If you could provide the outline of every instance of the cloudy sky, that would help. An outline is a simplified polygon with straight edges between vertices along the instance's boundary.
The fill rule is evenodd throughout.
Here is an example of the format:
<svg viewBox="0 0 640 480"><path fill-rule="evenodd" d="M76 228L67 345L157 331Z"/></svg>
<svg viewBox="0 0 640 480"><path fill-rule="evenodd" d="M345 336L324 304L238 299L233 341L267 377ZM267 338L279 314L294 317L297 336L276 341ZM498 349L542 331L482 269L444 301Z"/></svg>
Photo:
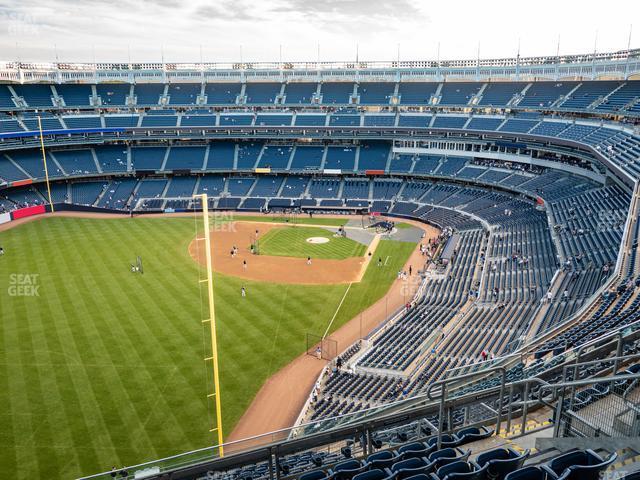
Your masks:
<svg viewBox="0 0 640 480"><path fill-rule="evenodd" d="M270 61L285 60L296 61L317 59L319 54L321 60L354 60L358 44L359 59L392 60L399 54L403 60L435 59L439 45L442 59L476 58L479 45L481 57L515 56L519 45L523 56L555 54L560 35L560 53L583 53L593 51L597 39L597 51L610 51L626 48L632 21L640 19L640 0L618 0L611 3L591 0L540 0L523 2L515 0L455 1L398 0L39 0L0 0L0 60L53 61L57 57L62 61L160 61L163 54L166 61L211 61ZM630 43L633 47L640 47L640 21Z"/></svg>

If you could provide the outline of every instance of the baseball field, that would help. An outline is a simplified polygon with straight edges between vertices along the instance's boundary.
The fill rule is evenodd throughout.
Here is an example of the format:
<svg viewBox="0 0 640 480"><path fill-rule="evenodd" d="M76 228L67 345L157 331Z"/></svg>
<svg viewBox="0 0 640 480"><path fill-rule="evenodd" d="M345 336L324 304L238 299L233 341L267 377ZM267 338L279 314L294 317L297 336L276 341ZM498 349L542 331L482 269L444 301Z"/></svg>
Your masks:
<svg viewBox="0 0 640 480"><path fill-rule="evenodd" d="M74 218L59 216L39 219L0 233L0 244L6 252L0 259L0 416L0 478L72 478L158 458L213 444L206 399L201 302L198 286L200 256L194 249L194 220L190 218ZM305 334L336 330L385 295L417 245L412 242L380 239L367 245L353 239L336 237L328 228L344 225L344 219L304 219L308 226L290 226L248 217L234 227L214 234L214 250L216 315L218 324L224 432L231 432L265 381L305 351ZM261 255L250 256L247 232L260 229ZM130 267L140 255L145 274L132 274ZM337 273L347 278L335 283L333 262L346 262ZM238 244L239 256L231 258L226 241ZM273 267L285 261L293 262L288 272ZM313 245L306 239L324 236L328 242ZM246 288L247 297L240 297L241 286ZM312 265L307 265L306 256L313 256Z"/></svg>

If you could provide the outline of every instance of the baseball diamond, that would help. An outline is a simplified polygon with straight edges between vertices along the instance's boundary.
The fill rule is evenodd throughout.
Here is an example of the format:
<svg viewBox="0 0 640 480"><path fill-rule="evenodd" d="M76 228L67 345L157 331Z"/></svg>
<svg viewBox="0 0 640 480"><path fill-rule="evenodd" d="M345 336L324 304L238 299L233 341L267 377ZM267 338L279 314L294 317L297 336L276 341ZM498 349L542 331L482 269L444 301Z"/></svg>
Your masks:
<svg viewBox="0 0 640 480"><path fill-rule="evenodd" d="M0 479L159 480L571 480L640 479L640 49L628 23L640 17L640 3L623 0L609 4L540 1L534 4L386 1L305 2L298 0L84 2L5 0L0 14L0 231Z"/></svg>

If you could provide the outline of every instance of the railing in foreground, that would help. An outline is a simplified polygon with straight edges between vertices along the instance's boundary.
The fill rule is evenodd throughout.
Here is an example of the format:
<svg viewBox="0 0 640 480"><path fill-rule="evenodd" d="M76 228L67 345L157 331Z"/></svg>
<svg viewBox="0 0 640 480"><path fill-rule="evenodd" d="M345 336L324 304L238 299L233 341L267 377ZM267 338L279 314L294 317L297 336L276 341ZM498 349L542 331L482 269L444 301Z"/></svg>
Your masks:
<svg viewBox="0 0 640 480"><path fill-rule="evenodd" d="M496 386L462 395L453 387L443 398L441 389L435 383L431 393L328 419L317 421L224 444L225 458L219 458L217 445L125 468L126 475L118 475L122 479L145 478L159 478L170 470L172 479L198 478L233 469L264 462L271 479L287 477L287 472L278 464L289 456L312 450L326 456L334 455L339 460L340 448L348 446L357 455L366 455L376 449L393 446L404 441L400 433L411 438L420 438L435 434L439 435L451 431L452 419L457 414L464 415L463 426L494 425L498 431L502 421L510 422L519 415L526 422L527 413L544 406L552 408L556 400L566 398L567 391L604 382L637 381L640 377L640 373L596 378L586 380L568 381L566 367L560 383L550 384L537 377L506 383L503 367L496 367L490 372L484 371L471 373L457 379L446 379L447 391L450 384L472 381L482 374L484 380L495 374L499 382ZM640 354L630 356L609 357L614 368L606 371L615 374L620 363L640 360ZM82 478L105 480L112 478L112 471ZM572 371L582 365L576 362L570 365Z"/></svg>

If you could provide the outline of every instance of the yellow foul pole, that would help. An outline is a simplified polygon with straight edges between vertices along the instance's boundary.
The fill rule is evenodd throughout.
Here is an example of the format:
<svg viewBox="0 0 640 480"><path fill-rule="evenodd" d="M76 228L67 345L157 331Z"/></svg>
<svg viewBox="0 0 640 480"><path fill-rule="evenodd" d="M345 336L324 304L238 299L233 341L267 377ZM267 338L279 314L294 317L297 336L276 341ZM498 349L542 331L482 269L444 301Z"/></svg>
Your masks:
<svg viewBox="0 0 640 480"><path fill-rule="evenodd" d="M52 213L54 213L54 208L52 200L48 171L46 156L44 144L42 127L40 114L37 117L40 137L40 141L42 157L44 166L46 185L47 187L48 199Z"/></svg>
<svg viewBox="0 0 640 480"><path fill-rule="evenodd" d="M213 285L213 278L210 227L209 221L208 204L208 197L206 193L199 195L195 195L194 198L200 198L202 203L203 212L204 234L207 276L206 280L199 280L207 283L209 311L209 318L204 320L203 323L209 323L210 328L212 355L210 358L206 358L205 361L212 360L213 371L214 391L207 396L215 398L216 418L216 427L211 429L211 432L217 432L217 440L219 447L219 453L222 458L223 454L223 437L219 372L218 362L217 339Z"/></svg>

